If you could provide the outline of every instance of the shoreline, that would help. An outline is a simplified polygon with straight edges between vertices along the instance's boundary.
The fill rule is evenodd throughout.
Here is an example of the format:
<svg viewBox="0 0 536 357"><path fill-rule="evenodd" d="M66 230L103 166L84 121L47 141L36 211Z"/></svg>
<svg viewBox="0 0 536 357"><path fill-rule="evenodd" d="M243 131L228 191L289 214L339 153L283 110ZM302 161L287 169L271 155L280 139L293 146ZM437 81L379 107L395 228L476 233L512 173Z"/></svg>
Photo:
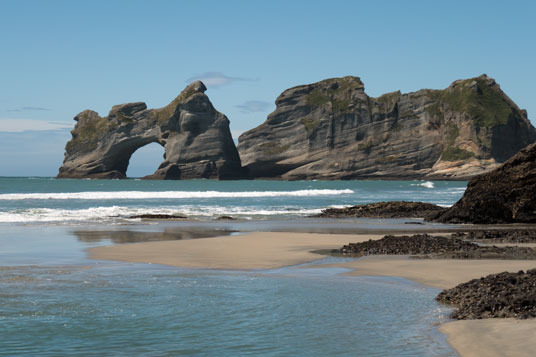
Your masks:
<svg viewBox="0 0 536 357"><path fill-rule="evenodd" d="M88 248L88 258L98 260L110 260L167 265L186 268L240 270L270 269L312 262L325 256L312 252L316 250L337 248L345 244L381 238L384 234L335 234L272 232L252 232L239 235L182 241L148 242ZM516 271L536 268L536 260L488 260L410 259L406 256L394 256L366 256L351 262L327 265L325 266L349 269L344 275L357 276L393 276L405 278L430 287L445 289L466 281L502 271ZM439 331L445 334L451 347L462 356L500 356L504 355L531 356L536 352L536 319L525 320L509 319L485 319L483 320L460 320L447 322L439 327Z"/></svg>

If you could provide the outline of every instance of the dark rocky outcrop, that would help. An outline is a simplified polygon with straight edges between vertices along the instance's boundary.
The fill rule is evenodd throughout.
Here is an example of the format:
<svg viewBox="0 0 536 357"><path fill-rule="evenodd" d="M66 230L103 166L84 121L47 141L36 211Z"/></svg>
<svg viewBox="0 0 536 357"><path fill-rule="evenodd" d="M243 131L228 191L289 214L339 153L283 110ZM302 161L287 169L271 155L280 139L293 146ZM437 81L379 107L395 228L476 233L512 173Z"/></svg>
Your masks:
<svg viewBox="0 0 536 357"><path fill-rule="evenodd" d="M445 223L480 223L484 224L505 223L536 223L536 144L532 144L521 151L498 168L490 172L477 176L470 180L463 196L456 204L432 220Z"/></svg>
<svg viewBox="0 0 536 357"><path fill-rule="evenodd" d="M507 230L485 230L481 231L459 232L454 233L452 237L469 241L473 241L483 243L536 243L536 229L509 229Z"/></svg>
<svg viewBox="0 0 536 357"><path fill-rule="evenodd" d="M216 220L221 221L234 221L237 219L231 216L229 216L223 215L225 216L220 216L216 218Z"/></svg>
<svg viewBox="0 0 536 357"><path fill-rule="evenodd" d="M251 178L312 179L419 178L462 179L493 169L530 143L536 141L536 130L528 120L526 111L519 109L492 78L484 75L475 78L455 81L445 90L425 89L405 94L396 91L373 99L365 93L363 82L357 77L334 78L285 90L276 100L276 109L261 126L241 134L238 147L242 162Z"/></svg>
<svg viewBox="0 0 536 357"><path fill-rule="evenodd" d="M510 260L536 260L536 250L528 247L508 246L503 247L491 246L477 246L472 249L453 251L449 251L442 253L434 253L421 257L423 258L446 259L469 259L473 260L478 259L488 259L497 260L501 259ZM419 259L419 256L415 257Z"/></svg>
<svg viewBox="0 0 536 357"><path fill-rule="evenodd" d="M351 243L333 252L335 255L353 256L357 257L367 255L411 255L415 258L458 259L498 259L521 260L536 259L536 250L525 247L508 247L482 246L456 238L449 238L441 236L433 236L426 234L417 234L410 236L398 236L388 235L378 240L371 240L359 243Z"/></svg>
<svg viewBox="0 0 536 357"><path fill-rule="evenodd" d="M187 217L182 215L161 214L143 214L139 215L136 215L128 217L131 219L141 219L160 220L170 220L183 219L187 219Z"/></svg>
<svg viewBox="0 0 536 357"><path fill-rule="evenodd" d="M199 178L232 179L242 177L241 163L229 129L229 122L226 116L215 110L205 93L206 88L202 82L196 81L189 85L166 107L148 110L144 102L115 105L106 117L100 117L96 112L89 110L83 111L74 118L77 123L71 132L72 138L66 145L65 159L59 170L58 178L125 178L130 157L137 149L155 141L165 148L164 159L154 174L145 178L154 179L188 179Z"/></svg>
<svg viewBox="0 0 536 357"><path fill-rule="evenodd" d="M426 234L418 234L410 236L398 236L388 235L378 240L371 240L359 243L351 243L340 248L339 253L346 255L358 256L367 255L415 255L420 254L443 253L449 251L454 251L474 249L478 247L476 244L465 242L459 239L451 239L441 236L433 236Z"/></svg>
<svg viewBox="0 0 536 357"><path fill-rule="evenodd" d="M439 302L455 306L457 309L451 316L456 319L480 319L484 318L511 317L524 319L536 317L536 268L525 272L521 271L514 273L505 272L497 274L493 274L479 279L474 279L466 283L461 284L451 289L444 290L435 299Z"/></svg>
<svg viewBox="0 0 536 357"><path fill-rule="evenodd" d="M442 212L447 209L434 204L419 202L389 201L387 202L382 202L359 205L343 208L329 208L312 217L327 218L349 218L351 217L358 218L422 218Z"/></svg>

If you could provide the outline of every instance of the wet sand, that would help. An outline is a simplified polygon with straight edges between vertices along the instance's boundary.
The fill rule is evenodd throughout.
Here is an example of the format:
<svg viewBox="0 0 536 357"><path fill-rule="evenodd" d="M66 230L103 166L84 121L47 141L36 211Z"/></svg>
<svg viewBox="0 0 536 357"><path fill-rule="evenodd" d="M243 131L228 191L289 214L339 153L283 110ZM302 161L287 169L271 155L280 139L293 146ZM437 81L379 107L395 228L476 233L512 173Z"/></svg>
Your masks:
<svg viewBox="0 0 536 357"><path fill-rule="evenodd" d="M317 250L334 249L350 242L359 242L384 237L379 234L363 234L355 235L265 232L257 232L234 236L178 241L151 242L92 248L88 251L90 258L101 260L112 260L169 265L181 267L236 270L257 269L269 269L310 262L323 257L310 251ZM349 263L330 265L351 269L349 275L388 276L399 276L441 289L453 287L460 283L494 273L505 271L515 272L521 270L536 268L536 261L508 260L472 260L410 259L404 256L368 256ZM536 355L536 320L489 319L448 322L439 329L448 336L449 343L463 356L529 356Z"/></svg>
<svg viewBox="0 0 536 357"><path fill-rule="evenodd" d="M524 320L509 319L502 319L463 320L450 322L441 326L439 330L448 336L447 339L449 343L461 356L474 357L502 357L506 356L527 357L532 357L536 355L536 319Z"/></svg>
<svg viewBox="0 0 536 357"><path fill-rule="evenodd" d="M256 232L242 235L193 240L152 242L100 247L89 249L90 258L100 260L112 260L169 265L179 267L238 270L261 269L270 269L305 263L323 258L323 256L310 252L315 250L336 248L350 242L364 241L371 239L379 239L383 235L316 234L304 233Z"/></svg>
<svg viewBox="0 0 536 357"><path fill-rule="evenodd" d="M397 276L418 282L422 284L442 289L450 288L464 282L491 274L505 271L516 272L520 270L524 270L536 268L536 260L473 260L451 259L411 259L406 256L384 256L367 256L351 262L342 264L329 265L333 267L343 267L353 270L346 275L363 276Z"/></svg>

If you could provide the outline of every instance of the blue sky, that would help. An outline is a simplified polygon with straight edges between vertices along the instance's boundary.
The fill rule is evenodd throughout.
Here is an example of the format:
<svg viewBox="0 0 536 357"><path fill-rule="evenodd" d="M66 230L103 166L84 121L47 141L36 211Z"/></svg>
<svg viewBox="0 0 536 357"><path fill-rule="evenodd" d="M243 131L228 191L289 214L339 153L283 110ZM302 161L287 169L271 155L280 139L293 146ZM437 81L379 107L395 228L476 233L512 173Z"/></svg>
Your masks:
<svg viewBox="0 0 536 357"><path fill-rule="evenodd" d="M63 149L77 113L85 109L92 109L106 116L112 105L126 102L145 101L150 109L167 105L192 79L202 78L208 86L207 94L217 109L227 115L234 135L261 124L275 107L274 100L285 88L333 77L356 75L364 81L367 94L374 96L396 90L406 92L426 88L445 88L456 79L473 77L485 73L495 78L505 92L522 108L527 109L531 121L536 124L536 100L534 88L536 81L536 5L530 1L206 1L53 1L0 0L0 176L54 176L63 159ZM128 173L133 176L149 174L159 165L163 150L155 145L135 153Z"/></svg>

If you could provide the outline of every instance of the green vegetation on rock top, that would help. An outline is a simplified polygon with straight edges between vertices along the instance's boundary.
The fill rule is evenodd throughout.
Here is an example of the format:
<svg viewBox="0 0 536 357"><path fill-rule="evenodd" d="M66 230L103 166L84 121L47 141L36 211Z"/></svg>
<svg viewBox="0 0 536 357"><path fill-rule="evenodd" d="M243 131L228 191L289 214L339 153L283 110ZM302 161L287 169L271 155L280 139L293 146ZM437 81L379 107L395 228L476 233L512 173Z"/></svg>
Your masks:
<svg viewBox="0 0 536 357"><path fill-rule="evenodd" d="M445 149L441 155L441 160L446 161L452 161L465 160L474 156L475 155L474 153L457 147L450 146Z"/></svg>
<svg viewBox="0 0 536 357"><path fill-rule="evenodd" d="M397 92L392 92L384 94L377 98L376 97L376 101L382 105L383 105L388 108L392 108L399 99L401 95L400 91L395 91Z"/></svg>
<svg viewBox="0 0 536 357"><path fill-rule="evenodd" d="M505 97L497 87L490 87L484 78L475 78L462 81L456 84L455 88L450 88L444 91L441 96L441 101L452 110L468 113L474 119L475 123L478 127L489 127L507 123L508 119L512 112L512 107Z"/></svg>
<svg viewBox="0 0 536 357"><path fill-rule="evenodd" d="M313 107L321 106L331 101L333 112L338 114L341 113L346 113L350 111L349 108L351 101L352 89L362 86L362 82L356 77L345 77L343 78L331 79L320 82L324 84L331 84L331 87L327 88L316 88L310 91L306 96L306 102L308 106Z"/></svg>
<svg viewBox="0 0 536 357"><path fill-rule="evenodd" d="M78 124L73 131L73 137L66 145L66 151L70 152L71 150L75 150L85 152L96 149L100 137L106 133L109 129L110 124L107 118L96 117L91 119L83 118L81 119L85 119L82 124Z"/></svg>
<svg viewBox="0 0 536 357"><path fill-rule="evenodd" d="M165 124L174 113L178 104L178 100L176 98L174 101L165 107L158 109L156 109L151 112L151 119L157 121L158 124L161 125Z"/></svg>
<svg viewBox="0 0 536 357"><path fill-rule="evenodd" d="M180 93L178 97L176 99L180 102L182 102L194 94L199 92L192 88L188 88L188 89Z"/></svg>
<svg viewBox="0 0 536 357"><path fill-rule="evenodd" d="M330 97L327 95L323 93L318 89L316 89L307 94L306 101L308 106L320 106L330 101Z"/></svg>
<svg viewBox="0 0 536 357"><path fill-rule="evenodd" d="M153 110L151 114L152 120L156 120L158 124L163 125L172 117L176 110L178 106L186 101L190 97L199 92L193 88L187 88L180 93L171 103L166 106L162 108Z"/></svg>

